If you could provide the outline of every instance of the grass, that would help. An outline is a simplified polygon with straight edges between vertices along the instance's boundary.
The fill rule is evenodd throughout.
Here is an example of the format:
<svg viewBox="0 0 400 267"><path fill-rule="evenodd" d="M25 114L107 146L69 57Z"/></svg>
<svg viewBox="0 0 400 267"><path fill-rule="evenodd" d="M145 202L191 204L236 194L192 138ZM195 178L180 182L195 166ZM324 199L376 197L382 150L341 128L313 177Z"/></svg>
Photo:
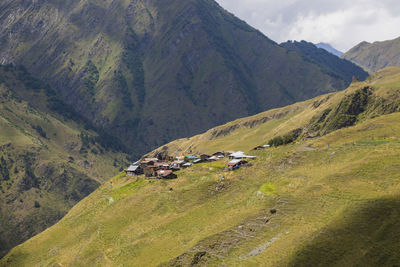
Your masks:
<svg viewBox="0 0 400 267"><path fill-rule="evenodd" d="M53 265L108 266L112 265L153 266L164 264L189 265L195 261L208 266L306 266L310 264L318 266L392 266L399 258L398 242L400 213L397 208L400 187L400 112L372 118L367 117L354 126L340 129L325 135L309 139L299 139L290 145L250 152L258 157L251 165L232 172L223 170L227 159L218 162L197 164L190 168L178 172L178 180L147 180L143 177L129 177L121 173L112 180L112 188L108 182L75 206L60 222L14 249L0 262L0 266ZM211 153L225 148L218 146L218 141L234 149L239 147L248 152L256 143L307 125L312 118L332 105L337 105L346 94L351 94L365 83L356 83L347 91L297 104L280 110L275 110L233 122L193 138L177 141L169 145L170 149ZM216 133L225 132L226 136L216 137ZM378 87L376 94L383 93Z"/></svg>
<svg viewBox="0 0 400 267"><path fill-rule="evenodd" d="M248 151L257 146L267 144L273 137L283 136L296 129L303 129L303 136L317 136L325 134L343 127L349 126L378 116L396 111L398 106L399 92L396 88L400 88L400 68L391 67L380 71L375 74L365 82L353 82L346 91L321 96L304 102L300 102L286 107L270 110L251 117L243 118L212 129L202 134L189 138L176 140L162 147L162 149L168 148L168 152L173 155L177 155L197 153L212 153L222 150L237 150ZM365 94L364 90L367 86L373 88L372 95L368 96L368 101L359 106L357 97ZM328 115L324 114L327 110L331 110ZM321 122L317 120L322 117Z"/></svg>
<svg viewBox="0 0 400 267"><path fill-rule="evenodd" d="M315 140L309 140L295 144L257 152L258 158L253 162L254 166L227 173L213 163L196 165L179 173L179 179L167 181L147 181L120 175L113 179L113 188L106 183L88 198L76 205L61 222L16 248L0 263L18 267L26 262L48 265L56 264L117 265L123 264L152 266L167 262L197 246L211 246L213 235L220 235L219 242L231 242L233 237L220 233L237 227L253 218L274 208L277 212L268 223L260 228L237 246L229 247L217 258L210 257L209 265L258 265L271 266L300 265L311 258L323 266L329 265L328 260L337 260L336 255L343 255L343 264L356 264L358 258L350 255L361 255L363 249L372 249L362 239L365 234L348 230L365 222L353 218L359 211L368 218L378 211L381 204L393 210L394 204L385 204L386 199L396 198L399 188L400 144L396 142L380 142L400 131L400 115L396 113L371 120L350 128L344 129ZM344 251L333 238L331 231L340 233L340 238L353 249ZM385 252L392 255L388 261L371 256L370 262L384 265L397 255L394 249ZM384 215L373 225L388 225L397 218L394 212L387 220ZM390 247L395 240L382 233L376 236L384 239L383 244ZM249 256L250 251L263 246L271 240L275 241L255 255ZM317 249L322 241L327 250L320 254ZM371 139L377 131L381 137L378 141ZM377 203L370 213L368 203ZM304 150L304 146L312 146L316 150ZM111 196L115 200L111 205L107 199ZM212 255L213 249L207 248L207 255ZM391 231L397 232L392 226Z"/></svg>
<svg viewBox="0 0 400 267"><path fill-rule="evenodd" d="M122 198L133 193L139 189L138 187L148 184L146 181L142 180L138 180L138 181L126 185L122 187L115 191L113 191L112 196L114 200L117 200Z"/></svg>
<svg viewBox="0 0 400 267"><path fill-rule="evenodd" d="M270 195L276 192L276 186L273 184L269 182L264 184L263 184L260 189L261 192L265 194Z"/></svg>

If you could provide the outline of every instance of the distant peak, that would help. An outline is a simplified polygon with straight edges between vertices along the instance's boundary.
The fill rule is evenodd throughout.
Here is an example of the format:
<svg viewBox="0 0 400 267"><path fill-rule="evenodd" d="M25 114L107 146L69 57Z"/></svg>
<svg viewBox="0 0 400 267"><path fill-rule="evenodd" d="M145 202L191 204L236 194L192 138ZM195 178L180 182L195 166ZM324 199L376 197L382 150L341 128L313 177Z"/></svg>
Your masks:
<svg viewBox="0 0 400 267"><path fill-rule="evenodd" d="M359 43L356 47L361 47L362 46L368 45L372 44L366 41L363 41Z"/></svg>
<svg viewBox="0 0 400 267"><path fill-rule="evenodd" d="M346 51L346 55L348 53L353 53L359 51L361 51L359 50L366 46L371 45L371 43L364 41L361 42L352 48L347 52Z"/></svg>
<svg viewBox="0 0 400 267"><path fill-rule="evenodd" d="M336 49L331 45L328 43L321 42L317 44L314 45L317 46L319 48L326 50L326 51L339 57L343 55L343 52L340 51Z"/></svg>

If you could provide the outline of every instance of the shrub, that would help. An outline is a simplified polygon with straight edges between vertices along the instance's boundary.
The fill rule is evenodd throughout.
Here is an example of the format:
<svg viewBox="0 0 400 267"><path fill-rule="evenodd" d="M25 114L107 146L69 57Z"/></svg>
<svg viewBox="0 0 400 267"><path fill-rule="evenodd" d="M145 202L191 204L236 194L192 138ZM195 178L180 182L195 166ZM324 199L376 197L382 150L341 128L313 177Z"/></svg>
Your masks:
<svg viewBox="0 0 400 267"><path fill-rule="evenodd" d="M35 200L34 205L35 208L40 208L40 203L39 202Z"/></svg>
<svg viewBox="0 0 400 267"><path fill-rule="evenodd" d="M39 135L44 138L47 139L47 137L46 133L40 125L36 125L38 126L32 126L33 129L36 130Z"/></svg>
<svg viewBox="0 0 400 267"><path fill-rule="evenodd" d="M9 170L7 166L7 162L5 160L3 156L2 156L0 160L0 180L8 181L10 179Z"/></svg>

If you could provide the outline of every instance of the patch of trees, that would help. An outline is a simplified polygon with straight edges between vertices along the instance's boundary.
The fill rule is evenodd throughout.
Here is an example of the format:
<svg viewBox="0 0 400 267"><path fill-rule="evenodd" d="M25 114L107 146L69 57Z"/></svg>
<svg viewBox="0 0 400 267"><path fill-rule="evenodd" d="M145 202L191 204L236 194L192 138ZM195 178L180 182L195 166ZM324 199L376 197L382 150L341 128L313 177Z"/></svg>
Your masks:
<svg viewBox="0 0 400 267"><path fill-rule="evenodd" d="M121 141L120 139L116 137L104 132L100 132L98 136L95 137L95 141L102 145L105 149L116 151L127 152L129 151L126 147Z"/></svg>
<svg viewBox="0 0 400 267"><path fill-rule="evenodd" d="M22 158L24 165L24 171L25 171L24 175L18 185L20 190L25 191L26 191L32 188L39 188L40 186L40 182L39 180L34 173L33 164L35 160L35 155L32 153L26 153L26 154L22 156Z"/></svg>
<svg viewBox="0 0 400 267"><path fill-rule="evenodd" d="M81 154L87 153L90 148L90 145L94 145L97 143L101 145L104 149L109 150L115 151L128 152L128 151L122 142L116 137L110 135L104 132L100 132L99 135L95 136L91 136L84 132L81 132L79 135L80 138L82 143L80 151ZM103 152L100 148L100 152L102 153Z"/></svg>
<svg viewBox="0 0 400 267"><path fill-rule="evenodd" d="M37 131L38 134L42 137L46 139L47 139L47 137L46 133L40 125L34 126L33 124L32 128Z"/></svg>
<svg viewBox="0 0 400 267"><path fill-rule="evenodd" d="M26 88L31 90L38 91L42 90L42 89L46 90L50 89L50 86L46 83L41 80L34 77L30 74L24 66L20 65L21 66L16 67L17 73L16 71L17 75L16 78L24 84Z"/></svg>
<svg viewBox="0 0 400 267"><path fill-rule="evenodd" d="M313 117L311 121L310 120L311 129L315 131L319 131L324 134L343 128L347 127L352 126L358 121L360 115L366 111L370 108L376 108L372 106L376 100L372 96L374 88L369 87L365 87L358 90L352 94L347 96L333 109L328 109L324 110L322 114L318 117ZM386 112L382 112L383 115Z"/></svg>
<svg viewBox="0 0 400 267"><path fill-rule="evenodd" d="M7 164L7 163L3 156L0 159L0 178L1 178L0 180L8 181L10 178L9 170Z"/></svg>
<svg viewBox="0 0 400 267"><path fill-rule="evenodd" d="M145 77L144 73L143 64L140 52L140 41L133 29L129 28L126 40L126 45L124 53L122 58L125 65L126 65L133 77L132 85L136 92L137 98L139 103L143 103L145 99L146 94L145 89Z"/></svg>
<svg viewBox="0 0 400 267"><path fill-rule="evenodd" d="M131 109L133 108L133 104L132 102L131 95L128 84L124 76L120 70L115 73L115 79L122 94L122 97L123 105L128 108Z"/></svg>
<svg viewBox="0 0 400 267"><path fill-rule="evenodd" d="M95 93L95 87L99 80L99 72L95 64L90 60L89 60L86 65L86 76L84 79L84 84L89 91L91 95L94 95Z"/></svg>
<svg viewBox="0 0 400 267"><path fill-rule="evenodd" d="M72 106L66 103L56 96L55 92L53 90L54 94L52 94L48 95L47 103L47 107L54 112L55 112L67 119L73 120L77 122L82 122L84 125L87 121L73 109Z"/></svg>
<svg viewBox="0 0 400 267"><path fill-rule="evenodd" d="M296 129L282 136L278 136L271 139L268 143L271 147L275 147L288 144L293 142L302 134L303 130L299 128L300 129Z"/></svg>
<svg viewBox="0 0 400 267"><path fill-rule="evenodd" d="M82 131L79 135L79 136L81 140L81 147L79 152L82 154L86 154L87 153L89 148L90 148L90 144L94 144L95 142L94 138L83 132Z"/></svg>

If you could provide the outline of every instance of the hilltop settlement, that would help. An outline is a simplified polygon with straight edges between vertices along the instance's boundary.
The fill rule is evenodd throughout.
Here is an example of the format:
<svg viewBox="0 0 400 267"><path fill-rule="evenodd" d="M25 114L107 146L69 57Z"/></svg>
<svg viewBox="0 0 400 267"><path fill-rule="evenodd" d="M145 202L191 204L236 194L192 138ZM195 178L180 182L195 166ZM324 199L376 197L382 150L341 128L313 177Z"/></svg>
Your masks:
<svg viewBox="0 0 400 267"><path fill-rule="evenodd" d="M195 164L218 161L226 158L230 159L225 169L232 171L245 166L249 166L248 160L256 159L256 156L247 155L241 151L218 151L211 155L207 154L195 155L189 155L177 157L173 157L166 155L159 154L158 156L153 158L145 157L129 166L130 167L124 171L131 176L138 176L143 175L148 178L167 179L173 179L177 178L176 171L183 169L192 167ZM255 147L253 150L258 150L268 148L269 145Z"/></svg>

